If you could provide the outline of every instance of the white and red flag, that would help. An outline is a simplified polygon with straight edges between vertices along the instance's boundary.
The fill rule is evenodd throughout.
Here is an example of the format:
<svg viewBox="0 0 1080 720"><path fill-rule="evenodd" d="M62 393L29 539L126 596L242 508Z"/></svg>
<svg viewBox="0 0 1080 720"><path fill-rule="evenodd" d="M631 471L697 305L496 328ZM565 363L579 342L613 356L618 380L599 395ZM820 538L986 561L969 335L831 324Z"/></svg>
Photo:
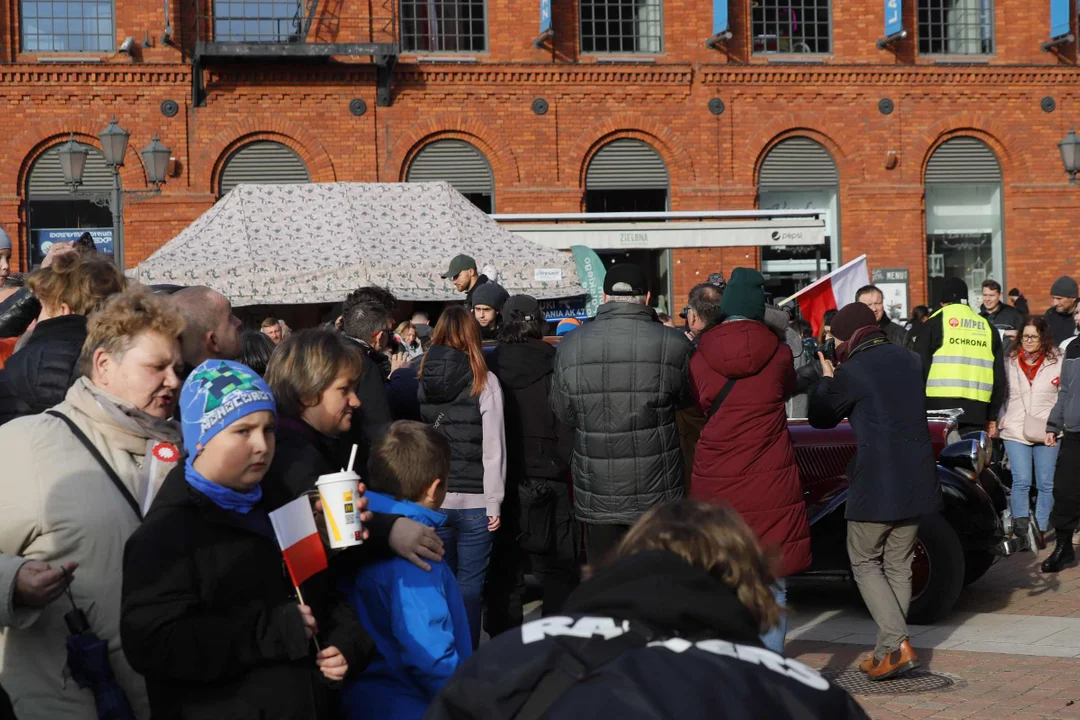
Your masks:
<svg viewBox="0 0 1080 720"><path fill-rule="evenodd" d="M278 542L294 585L298 587L309 578L328 567L327 557L313 517L310 501L306 496L302 496L270 513L270 519Z"/></svg>
<svg viewBox="0 0 1080 720"><path fill-rule="evenodd" d="M832 309L839 309L855 301L855 294L860 288L869 284L869 277L865 254L847 263L786 299L784 303L797 299L800 311L804 319L811 323L815 337L820 336L825 312Z"/></svg>

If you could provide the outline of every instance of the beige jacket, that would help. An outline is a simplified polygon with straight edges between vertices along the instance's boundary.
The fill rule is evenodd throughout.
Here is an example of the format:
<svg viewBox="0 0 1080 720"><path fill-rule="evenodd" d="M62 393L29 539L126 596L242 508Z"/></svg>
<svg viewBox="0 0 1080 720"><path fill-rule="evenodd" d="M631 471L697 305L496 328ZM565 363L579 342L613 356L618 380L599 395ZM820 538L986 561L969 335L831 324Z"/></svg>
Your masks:
<svg viewBox="0 0 1080 720"><path fill-rule="evenodd" d="M65 638L69 634L62 616L72 609L66 596L39 610L13 606L16 572L26 560L38 560L55 566L71 561L79 563L71 588L76 604L85 612L92 630L109 644L111 665L138 718L149 718L149 705L143 679L130 668L123 654L119 637L123 554L126 540L140 524L139 518L91 455L60 419L44 414L16 419L0 428L0 683L10 696L19 720L97 719L91 690L83 690L67 675ZM145 501L147 488L140 495L139 476L149 439L120 424L103 409L86 379L79 379L56 410L70 417L86 434L135 497ZM153 462L151 481L156 489L175 463ZM175 445L181 437L174 424L156 421L175 432Z"/></svg>
<svg viewBox="0 0 1080 720"><path fill-rule="evenodd" d="M1029 445L1033 444L1023 436L1025 412L1042 420L1044 426L1057 400L1060 373L1063 366L1063 356L1059 355L1054 362L1044 361L1037 372L1034 382L1030 383L1019 366L1018 358L1008 356L1005 363L1008 393L999 415L999 429L1001 438Z"/></svg>

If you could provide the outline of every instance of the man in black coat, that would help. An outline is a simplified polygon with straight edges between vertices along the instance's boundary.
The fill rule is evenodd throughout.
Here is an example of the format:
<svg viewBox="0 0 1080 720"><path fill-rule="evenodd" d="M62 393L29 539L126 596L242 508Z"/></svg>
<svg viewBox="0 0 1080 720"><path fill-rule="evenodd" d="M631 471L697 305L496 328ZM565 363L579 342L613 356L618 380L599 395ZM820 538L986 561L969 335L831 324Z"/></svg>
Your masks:
<svg viewBox="0 0 1080 720"><path fill-rule="evenodd" d="M1002 337L1003 349L1007 352L1017 340L1025 322L1025 317L1014 307L1008 305L1003 302L1001 285L996 280L988 279L982 283L982 294L983 304L980 310L980 314L989 321Z"/></svg>
<svg viewBox="0 0 1080 720"><path fill-rule="evenodd" d="M535 298L519 294L508 299L503 308L504 321L499 331L500 344L486 354L489 370L496 376L503 391L507 458L506 488L502 508L502 525L496 536L485 592L487 603L486 629L491 637L521 624L523 618L524 554L528 552L533 572L543 587L543 616L559 612L578 579L577 566L578 534L569 494L569 459L574 433L552 413L549 398L556 349L543 340L544 317Z"/></svg>
<svg viewBox="0 0 1080 720"><path fill-rule="evenodd" d="M342 464L346 463L353 443L359 447L356 468L366 468L370 448L386 433L394 419L385 385L394 368L393 363L404 364L404 356L396 356L393 361L384 353L390 336L390 317L385 307L372 301L355 304L347 303L343 313L343 333L354 343L363 356L363 370L356 387L356 392L361 404L354 412L352 426L349 432L342 436Z"/></svg>
<svg viewBox="0 0 1080 720"><path fill-rule="evenodd" d="M1074 317L1079 302L1080 291L1076 280L1068 276L1062 276L1053 283L1050 294L1053 304L1045 313L1044 318L1050 327L1051 333L1055 344L1060 345L1078 332Z"/></svg>
<svg viewBox="0 0 1080 720"><path fill-rule="evenodd" d="M910 670L920 664L908 641L906 617L911 595L911 563L920 517L940 510L941 498L926 416L926 402L919 359L914 353L889 343L869 308L857 302L843 307L834 318L830 329L837 342L838 368L821 356L824 377L809 398L809 422L816 428L832 428L848 417L859 448L848 473L849 485L845 516L848 522L848 551L858 588L879 629L874 655L861 666L871 679L882 680Z"/></svg>
<svg viewBox="0 0 1080 720"><path fill-rule="evenodd" d="M885 310L883 290L874 285L868 285L859 289L856 293L855 301L866 305L873 311L876 324L885 334L889 342L901 347L907 347L907 332L904 327L892 321Z"/></svg>
<svg viewBox="0 0 1080 720"><path fill-rule="evenodd" d="M710 573L686 563L681 556L665 551L647 551L623 558L597 572L568 598L563 614L540 619L493 639L466 660L429 709L424 720L503 720L516 717L542 717L548 720L615 718L622 720L677 720L722 717L731 720L816 718L832 720L859 720L868 717L853 698L798 661L785 658L762 647L751 614L728 587ZM575 682L571 673L580 667L583 679ZM531 701L532 712L521 710Z"/></svg>

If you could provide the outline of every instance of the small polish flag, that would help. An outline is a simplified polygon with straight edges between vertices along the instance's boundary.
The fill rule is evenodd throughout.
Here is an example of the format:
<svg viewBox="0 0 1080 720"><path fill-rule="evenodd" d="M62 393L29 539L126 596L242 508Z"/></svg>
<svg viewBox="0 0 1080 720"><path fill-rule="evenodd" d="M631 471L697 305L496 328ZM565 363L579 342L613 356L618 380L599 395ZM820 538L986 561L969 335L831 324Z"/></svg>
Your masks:
<svg viewBox="0 0 1080 720"><path fill-rule="evenodd" d="M328 567L326 554L315 524L309 499L304 495L269 514L273 528L294 585L298 587L312 576Z"/></svg>
<svg viewBox="0 0 1080 720"><path fill-rule="evenodd" d="M869 284L869 278L865 253L786 299L781 304L796 300L803 318L810 322L815 337L820 336L825 312L832 309L839 309L855 301L855 294L860 288Z"/></svg>

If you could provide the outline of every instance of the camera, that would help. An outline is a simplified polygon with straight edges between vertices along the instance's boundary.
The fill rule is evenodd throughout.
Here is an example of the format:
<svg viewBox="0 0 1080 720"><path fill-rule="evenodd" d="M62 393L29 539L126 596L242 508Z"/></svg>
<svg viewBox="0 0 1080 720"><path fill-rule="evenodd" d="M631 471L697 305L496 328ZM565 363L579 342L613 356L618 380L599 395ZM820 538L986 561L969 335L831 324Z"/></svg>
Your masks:
<svg viewBox="0 0 1080 720"><path fill-rule="evenodd" d="M819 353L823 355L825 359L834 363L836 362L835 347L835 339L830 338L824 345L817 346L815 356Z"/></svg>

